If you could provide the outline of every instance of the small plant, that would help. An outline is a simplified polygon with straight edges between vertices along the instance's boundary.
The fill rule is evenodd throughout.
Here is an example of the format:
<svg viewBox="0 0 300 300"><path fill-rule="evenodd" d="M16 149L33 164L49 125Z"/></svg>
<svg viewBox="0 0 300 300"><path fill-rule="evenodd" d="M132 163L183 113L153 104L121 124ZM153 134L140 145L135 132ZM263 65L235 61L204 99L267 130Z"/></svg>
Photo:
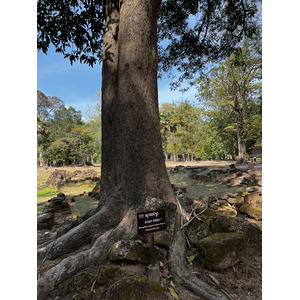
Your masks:
<svg viewBox="0 0 300 300"><path fill-rule="evenodd" d="M75 293L72 297L72 299L76 300L78 296L77 292L76 295Z"/></svg>
<svg viewBox="0 0 300 300"><path fill-rule="evenodd" d="M193 255L188 258L188 262L189 262L191 266L192 264L192 263L194 260L198 255L198 253L197 253Z"/></svg>

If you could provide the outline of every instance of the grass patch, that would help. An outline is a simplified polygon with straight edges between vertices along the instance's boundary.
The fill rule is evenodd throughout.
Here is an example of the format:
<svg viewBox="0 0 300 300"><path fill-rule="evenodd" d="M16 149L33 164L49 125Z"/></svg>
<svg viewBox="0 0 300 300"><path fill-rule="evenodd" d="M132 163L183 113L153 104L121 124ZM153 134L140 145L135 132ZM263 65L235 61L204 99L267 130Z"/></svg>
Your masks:
<svg viewBox="0 0 300 300"><path fill-rule="evenodd" d="M41 214L44 207L44 202L40 202L42 203L38 203L37 208L37 214Z"/></svg>
<svg viewBox="0 0 300 300"><path fill-rule="evenodd" d="M37 193L37 202L38 204L43 203L47 201L53 197L57 195L58 191L58 189L56 188L45 188L41 190L38 190Z"/></svg>
<svg viewBox="0 0 300 300"><path fill-rule="evenodd" d="M175 173L177 174L173 174L169 175L170 182L176 186L181 188L182 187L186 187L191 185L193 181L189 178L188 173Z"/></svg>
<svg viewBox="0 0 300 300"><path fill-rule="evenodd" d="M79 196L81 197L77 197L75 202L70 203L72 214L76 216L80 216L84 214L91 209L95 208L97 206L98 202L98 200L96 200L87 196Z"/></svg>
<svg viewBox="0 0 300 300"><path fill-rule="evenodd" d="M76 183L69 183L65 185L64 185L60 188L60 192L64 193L66 195L73 195L73 196L82 194L90 192L96 186L96 182L94 182L91 180L85 180L84 182Z"/></svg>
<svg viewBox="0 0 300 300"><path fill-rule="evenodd" d="M58 192L57 188L47 188L37 191L37 197L49 197L57 194Z"/></svg>

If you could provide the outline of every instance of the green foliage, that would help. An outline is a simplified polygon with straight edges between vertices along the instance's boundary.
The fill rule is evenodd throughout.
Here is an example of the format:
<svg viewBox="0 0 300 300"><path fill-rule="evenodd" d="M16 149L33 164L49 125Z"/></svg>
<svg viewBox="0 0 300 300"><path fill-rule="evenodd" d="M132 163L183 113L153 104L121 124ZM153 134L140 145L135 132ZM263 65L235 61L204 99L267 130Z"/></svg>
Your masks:
<svg viewBox="0 0 300 300"><path fill-rule="evenodd" d="M234 53L224 61L213 66L207 73L196 80L198 87L199 94L197 96L205 111L209 125L210 135L215 137L213 145L215 154L222 155L229 152L233 157L236 152L238 141L245 140L248 147L254 144L261 143L261 64L260 37L253 40L244 39L243 46L240 52Z"/></svg>
<svg viewBox="0 0 300 300"><path fill-rule="evenodd" d="M92 157L94 161L101 161L101 148L102 140L101 130L102 126L101 109L101 98L100 91L96 93L95 100L95 104L89 106L88 112L86 117L87 121L84 127L91 135L92 139L93 139L90 144L91 149Z"/></svg>
<svg viewBox="0 0 300 300"><path fill-rule="evenodd" d="M83 125L83 123L81 117L81 112L76 110L72 107L67 108L63 105L61 105L55 112L53 118L50 119L48 123L49 125L49 138L52 142L60 138L66 137L74 127Z"/></svg>
<svg viewBox="0 0 300 300"><path fill-rule="evenodd" d="M53 196L57 194L57 188L52 189L50 188L44 188L46 189L38 190L37 193L37 197L49 197Z"/></svg>
<svg viewBox="0 0 300 300"><path fill-rule="evenodd" d="M46 120L50 117L52 117L54 112L62 105L64 104L62 100L59 98L54 96L54 97L47 96L42 92L38 90L37 91L37 113L38 117L42 120Z"/></svg>
<svg viewBox="0 0 300 300"><path fill-rule="evenodd" d="M38 115L37 122L39 161L45 161L52 162L56 165L67 165L71 162L75 163L79 160L85 165L87 157L93 155L95 137L96 133L89 132L88 128L94 128L90 126L85 126L81 116L81 112L76 110L72 107L66 108L63 104L53 110L53 114L48 114L46 119L44 119ZM38 95L45 95L41 92L38 92ZM102 128L98 128L99 132Z"/></svg>
<svg viewBox="0 0 300 300"><path fill-rule="evenodd" d="M99 0L89 1L71 0L73 1L65 0L39 0L37 4L37 29L38 35L37 44L37 48L47 54L51 42L55 47L57 52L62 53L65 58L69 59L71 64L78 59L82 63L86 63L92 66L97 62L101 60L102 47L104 28L104 14L106 1Z"/></svg>
<svg viewBox="0 0 300 300"><path fill-rule="evenodd" d="M91 143L93 142L93 138L89 132L83 128L78 126L73 128L70 132L69 137L70 144L74 153L81 157L84 164L85 164L85 160L86 156L90 154L92 152L92 148Z"/></svg>
<svg viewBox="0 0 300 300"><path fill-rule="evenodd" d="M199 0L195 1L185 0L164 0L161 5L158 30L160 40L164 41L160 50L160 61L164 71L175 65L182 74L182 78L191 79L194 73L202 69L207 61L218 59L238 48L241 41L245 36L251 37L256 31L256 22L257 5L260 1L253 0L233 1L209 1ZM72 63L78 60L82 63L86 63L92 66L102 60L102 52L106 5L106 1L100 0L91 1L75 0L37 0L37 48L47 54L51 42L55 46L56 52L61 53Z"/></svg>
<svg viewBox="0 0 300 300"><path fill-rule="evenodd" d="M166 103L161 106L160 111L161 128L163 137L165 151L173 157L173 159L177 159L178 155L184 156L188 160L192 160L192 158L198 150L200 143L200 139L202 128L201 109L194 104L187 100L174 104L168 104Z"/></svg>
<svg viewBox="0 0 300 300"><path fill-rule="evenodd" d="M251 0L243 1L208 1L200 0L196 1L184 0L166 0L161 4L160 16L158 26L159 39L164 42L160 45L159 51L160 53L160 63L163 71L171 71L174 65L181 75L177 82L173 82L173 87L177 87L184 79L193 81L195 74L203 71L207 62L215 62L228 56L235 51L239 51L242 40L246 37L250 38L254 36L258 29L257 14L257 5L260 1Z"/></svg>
<svg viewBox="0 0 300 300"><path fill-rule="evenodd" d="M77 293L72 295L72 299L76 300L79 295Z"/></svg>
<svg viewBox="0 0 300 300"><path fill-rule="evenodd" d="M190 263L192 266L192 263L198 255L198 253L197 253L193 255L188 258L189 265Z"/></svg>

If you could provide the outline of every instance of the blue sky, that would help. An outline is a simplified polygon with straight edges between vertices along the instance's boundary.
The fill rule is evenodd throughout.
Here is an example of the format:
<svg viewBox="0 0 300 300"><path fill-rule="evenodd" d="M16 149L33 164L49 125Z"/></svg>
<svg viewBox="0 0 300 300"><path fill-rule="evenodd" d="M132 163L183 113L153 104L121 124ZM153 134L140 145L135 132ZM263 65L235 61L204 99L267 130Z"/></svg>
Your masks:
<svg viewBox="0 0 300 300"><path fill-rule="evenodd" d="M92 68L85 64L75 63L71 66L68 60L64 58L62 54L55 53L53 45L49 50L47 55L40 51L37 54L37 89L49 96L57 96L64 102L67 107L71 106L80 111L84 114L89 105L93 104L97 91L101 90L101 66L97 65ZM159 105L166 102L172 103L173 102L187 99L191 101L195 101L196 90L195 86L185 93L180 92L179 90L171 91L169 86L170 80L165 75L165 78L159 80L158 83Z"/></svg>

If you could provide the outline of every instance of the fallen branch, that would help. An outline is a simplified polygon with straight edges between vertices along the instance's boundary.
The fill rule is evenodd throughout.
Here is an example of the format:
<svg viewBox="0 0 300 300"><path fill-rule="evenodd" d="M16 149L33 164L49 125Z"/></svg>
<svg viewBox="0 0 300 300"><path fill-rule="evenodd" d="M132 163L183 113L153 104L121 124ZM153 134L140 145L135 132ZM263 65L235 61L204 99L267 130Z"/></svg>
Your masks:
<svg viewBox="0 0 300 300"><path fill-rule="evenodd" d="M193 218L189 219L188 222L184 223L186 224L181 225L181 229L180 227L181 230L192 222L194 219L199 217L199 215L200 215L205 211L207 210L208 206L207 202L206 201L206 205L205 209L204 209L200 212L196 214Z"/></svg>

